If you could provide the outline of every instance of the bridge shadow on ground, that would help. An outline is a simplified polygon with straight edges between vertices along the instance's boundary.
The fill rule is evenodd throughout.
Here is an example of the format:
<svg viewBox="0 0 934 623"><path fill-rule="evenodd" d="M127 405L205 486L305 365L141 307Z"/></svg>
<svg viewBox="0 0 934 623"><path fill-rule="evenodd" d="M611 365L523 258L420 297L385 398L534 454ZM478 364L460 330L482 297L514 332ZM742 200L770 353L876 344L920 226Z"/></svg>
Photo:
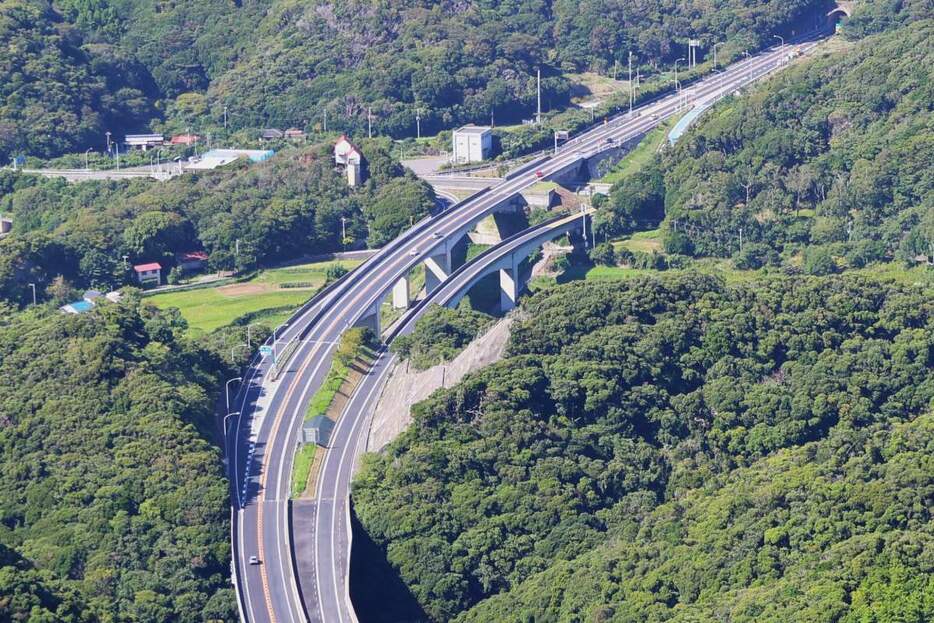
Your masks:
<svg viewBox="0 0 934 623"><path fill-rule="evenodd" d="M407 587L389 563L383 551L370 537L359 521L351 504L351 519L353 534L353 542L351 554L350 592L353 605L360 623L426 623L430 620Z"/></svg>

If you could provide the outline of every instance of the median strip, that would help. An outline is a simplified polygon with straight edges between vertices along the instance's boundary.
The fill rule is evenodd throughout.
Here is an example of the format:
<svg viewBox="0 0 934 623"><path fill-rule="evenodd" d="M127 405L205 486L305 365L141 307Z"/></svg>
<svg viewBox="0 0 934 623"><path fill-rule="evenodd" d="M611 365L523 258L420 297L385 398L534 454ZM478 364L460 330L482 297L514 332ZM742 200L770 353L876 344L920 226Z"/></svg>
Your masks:
<svg viewBox="0 0 934 623"><path fill-rule="evenodd" d="M344 332L338 345L327 376L322 384L309 401L304 420L300 447L293 462L291 494L292 499L310 499L315 497L318 473L326 455L330 436L347 403L361 380L366 376L376 357L373 347L376 338L368 329L354 328Z"/></svg>

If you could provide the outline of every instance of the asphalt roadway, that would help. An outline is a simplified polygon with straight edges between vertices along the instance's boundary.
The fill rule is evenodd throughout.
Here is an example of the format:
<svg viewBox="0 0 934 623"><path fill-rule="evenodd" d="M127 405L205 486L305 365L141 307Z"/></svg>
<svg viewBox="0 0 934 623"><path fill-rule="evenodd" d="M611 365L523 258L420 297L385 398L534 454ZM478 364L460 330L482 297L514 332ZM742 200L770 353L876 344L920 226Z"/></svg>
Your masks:
<svg viewBox="0 0 934 623"><path fill-rule="evenodd" d="M463 230L510 196L539 180L538 170L544 178L569 166L577 160L611 147L608 138L620 143L645 132L678 111L678 96L672 95L638 108L640 115L624 115L569 141L556 155L521 172L489 190L421 222L390 243L296 317L278 335L279 346L296 337L301 340L285 372L276 382L268 378L269 362L257 359L247 371L235 402L237 413L228 441L232 445L231 484L235 513L232 529L235 568L242 618L251 622L356 621L347 592L349 548L349 487L355 461L364 445L371 411L387 361L381 357L372 373L362 382L351 404L336 425L319 476L313 555L314 584L299 588L294 569L289 512L289 501L292 461L308 399L321 384L328 371L333 350L343 331L354 324L402 276L443 240L434 237L437 231L443 238ZM774 48L691 86L697 99L730 92L776 69L783 53ZM249 565L249 557L256 556L261 564ZM799 44L806 51L814 42ZM787 51L800 46L788 44Z"/></svg>

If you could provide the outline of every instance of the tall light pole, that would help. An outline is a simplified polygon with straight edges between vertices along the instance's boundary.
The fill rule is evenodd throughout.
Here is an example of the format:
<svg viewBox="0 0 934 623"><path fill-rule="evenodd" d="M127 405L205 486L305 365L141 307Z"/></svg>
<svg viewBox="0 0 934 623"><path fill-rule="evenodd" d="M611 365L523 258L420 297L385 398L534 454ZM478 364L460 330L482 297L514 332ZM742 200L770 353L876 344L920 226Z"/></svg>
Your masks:
<svg viewBox="0 0 934 623"><path fill-rule="evenodd" d="M230 398L229 391L231 382L241 382L243 377L237 377L230 379L226 382L225 388L226 410L229 414L230 411ZM226 433L226 427L225 430Z"/></svg>
<svg viewBox="0 0 934 623"><path fill-rule="evenodd" d="M227 130L228 126L228 107L226 104L224 107L224 127L225 131Z"/></svg>
<svg viewBox="0 0 934 623"><path fill-rule="evenodd" d="M632 77L632 53L633 52L629 51L628 56L628 79L630 95L629 100L629 113L631 117L633 111L634 97L634 87Z"/></svg>
<svg viewBox="0 0 934 623"><path fill-rule="evenodd" d="M784 53L785 41L783 37L779 35L773 35L773 38L776 38L780 40L780 47L781 55L779 64L784 64L785 55Z"/></svg>
<svg viewBox="0 0 934 623"><path fill-rule="evenodd" d="M686 60L684 58L680 58L675 61L674 70L674 78L676 90L680 91L680 84L678 78L678 63Z"/></svg>
<svg viewBox="0 0 934 623"><path fill-rule="evenodd" d="M35 283L28 283L29 287L31 287L32 291L32 297L34 307L37 304L36 291Z"/></svg>
<svg viewBox="0 0 934 623"><path fill-rule="evenodd" d="M722 42L718 43L714 43L713 46L713 57L714 69L718 68L718 64L717 49L718 46L722 45Z"/></svg>
<svg viewBox="0 0 934 623"><path fill-rule="evenodd" d="M372 118L371 109L372 108L368 107L367 112L368 134L368 138L372 138Z"/></svg>
<svg viewBox="0 0 934 623"><path fill-rule="evenodd" d="M420 109L416 108L416 117L417 135L417 139L421 139L420 128Z"/></svg>
<svg viewBox="0 0 934 623"><path fill-rule="evenodd" d="M105 132L106 138L106 144L108 155L111 153L111 134L110 130Z"/></svg>
<svg viewBox="0 0 934 623"><path fill-rule="evenodd" d="M537 108L536 119L537 125L541 126L541 76L540 67L537 70Z"/></svg>
<svg viewBox="0 0 934 623"><path fill-rule="evenodd" d="M89 157L89 152L92 151L92 148L88 148L85 152L85 170L89 172L89 160L88 155Z"/></svg>
<svg viewBox="0 0 934 623"><path fill-rule="evenodd" d="M747 66L748 64L747 73L748 81L751 82L752 80L752 65L748 62L750 58L750 55L747 49L743 53L746 58Z"/></svg>
<svg viewBox="0 0 934 623"><path fill-rule="evenodd" d="M346 222L346 218L342 216L341 218L342 234L341 241L342 239L342 247L345 247L346 241L346 230L345 226Z"/></svg>

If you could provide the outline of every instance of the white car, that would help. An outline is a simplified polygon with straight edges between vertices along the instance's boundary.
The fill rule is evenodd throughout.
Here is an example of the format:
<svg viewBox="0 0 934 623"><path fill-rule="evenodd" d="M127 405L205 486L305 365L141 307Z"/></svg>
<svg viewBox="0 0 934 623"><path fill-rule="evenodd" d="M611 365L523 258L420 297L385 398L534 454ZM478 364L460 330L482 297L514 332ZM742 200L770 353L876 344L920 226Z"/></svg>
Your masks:
<svg viewBox="0 0 934 623"><path fill-rule="evenodd" d="M436 239L442 239L444 236L445 235L441 232L434 232L433 237Z"/></svg>
<svg viewBox="0 0 934 623"><path fill-rule="evenodd" d="M412 248L409 253L410 256L417 256L419 255L419 251L418 248Z"/></svg>
<svg viewBox="0 0 934 623"><path fill-rule="evenodd" d="M256 565L260 564L260 562L257 556L254 555L249 557L249 564L252 565Z"/></svg>

